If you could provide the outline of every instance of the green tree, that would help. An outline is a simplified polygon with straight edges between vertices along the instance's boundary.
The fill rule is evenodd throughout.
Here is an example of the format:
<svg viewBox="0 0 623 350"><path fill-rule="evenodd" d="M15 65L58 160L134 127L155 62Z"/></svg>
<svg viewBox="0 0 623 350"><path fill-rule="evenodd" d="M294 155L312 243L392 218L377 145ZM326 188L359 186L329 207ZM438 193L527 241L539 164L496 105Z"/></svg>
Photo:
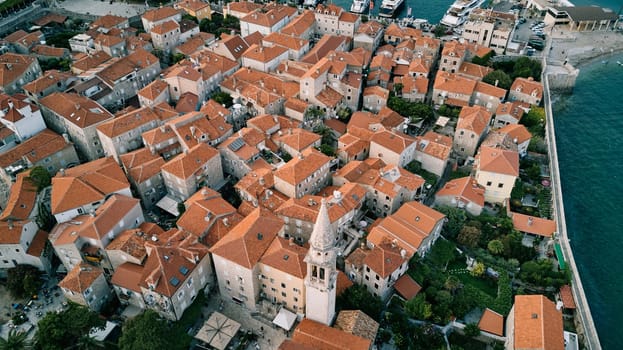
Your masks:
<svg viewBox="0 0 623 350"><path fill-rule="evenodd" d="M498 294L491 308L495 311L503 315L508 315L512 306L513 302L513 298L512 287L510 279L507 273L501 273L498 282Z"/></svg>
<svg viewBox="0 0 623 350"><path fill-rule="evenodd" d="M467 216L464 210L458 208L447 206L436 207L436 210L446 215L447 221L443 228L445 236L449 238L456 238L467 220Z"/></svg>
<svg viewBox="0 0 623 350"><path fill-rule="evenodd" d="M172 53L171 55L170 62L172 62L172 64L176 64L181 61L185 59L185 55L181 53Z"/></svg>
<svg viewBox="0 0 623 350"><path fill-rule="evenodd" d="M120 350L142 350L165 349L172 349L180 347L175 345L177 339L171 338L172 334L165 320L161 319L159 315L154 310L147 310L142 314L126 322L123 328L121 337L119 339L118 344Z"/></svg>
<svg viewBox="0 0 623 350"><path fill-rule="evenodd" d="M216 102L220 104L225 106L227 108L231 107L233 104L233 98L228 93L221 91L214 94L213 94L211 98Z"/></svg>
<svg viewBox="0 0 623 350"><path fill-rule="evenodd" d="M47 232L51 231L56 223L56 220L45 203L40 202L37 206L37 211L38 209L37 215L35 221L39 228Z"/></svg>
<svg viewBox="0 0 623 350"><path fill-rule="evenodd" d="M448 277L444 283L444 288L450 292L452 294L453 294L459 289L463 286L459 278L453 275L448 276Z"/></svg>
<svg viewBox="0 0 623 350"><path fill-rule="evenodd" d="M504 246L502 242L499 240L492 240L488 243L487 248L492 254L498 255L502 254L504 250Z"/></svg>
<svg viewBox="0 0 623 350"><path fill-rule="evenodd" d="M76 341L85 335L88 335L93 328L103 328L105 322L94 312L83 306L72 303L70 303L68 308L59 313L53 312L47 313L38 323L37 331L34 338L37 348L44 350L51 350L66 349L76 345Z"/></svg>
<svg viewBox="0 0 623 350"><path fill-rule="evenodd" d="M481 230L477 227L469 225L465 225L460 231L459 236L458 234L457 240L460 244L469 247L476 247L480 239L481 234Z"/></svg>
<svg viewBox="0 0 623 350"><path fill-rule="evenodd" d="M337 302L341 309L349 310L351 309L360 310L372 318L378 321L383 307L383 304L380 298L373 295L362 285L353 285L346 290L338 297Z"/></svg>
<svg viewBox="0 0 623 350"><path fill-rule="evenodd" d="M475 323L469 323L465 325L464 330L463 330L465 335L472 338L477 336L480 335L481 331L477 324Z"/></svg>
<svg viewBox="0 0 623 350"><path fill-rule="evenodd" d="M420 293L414 298L410 300L405 303L405 310L408 315L413 318L420 320L427 320L433 315L432 310L432 305L426 301L424 293Z"/></svg>
<svg viewBox="0 0 623 350"><path fill-rule="evenodd" d="M329 145L325 144L321 144L319 148L320 151L324 154L328 156L333 157L335 156L335 151L333 147Z"/></svg>
<svg viewBox="0 0 623 350"><path fill-rule="evenodd" d="M20 350L24 349L29 348L30 345L27 339L27 333L18 331L15 329L11 329L8 334L7 339L0 337L0 350Z"/></svg>
<svg viewBox="0 0 623 350"><path fill-rule="evenodd" d="M34 166L30 171L28 178L37 188L38 193L43 189L51 185L51 175L46 169L41 166Z"/></svg>
<svg viewBox="0 0 623 350"><path fill-rule="evenodd" d="M484 77L482 81L489 84L494 85L507 90L511 87L512 83L510 76L501 70L495 70Z"/></svg>
<svg viewBox="0 0 623 350"><path fill-rule="evenodd" d="M29 265L17 265L17 266L8 270L7 281L7 287L12 295L17 298L28 298L37 293L38 290L41 285L40 272L37 268Z"/></svg>
<svg viewBox="0 0 623 350"><path fill-rule="evenodd" d="M328 127L324 124L319 124L314 127L313 132L321 136L321 143L327 145L331 146L335 144L336 140L332 129Z"/></svg>
<svg viewBox="0 0 623 350"><path fill-rule="evenodd" d="M448 27L444 26L445 25L438 24L435 28L433 32L435 36L436 37L438 38L444 36L448 31Z"/></svg>
<svg viewBox="0 0 623 350"><path fill-rule="evenodd" d="M511 76L512 80L518 77L528 78L531 77L538 81L540 80L540 76L542 71L542 66L539 60L534 60L525 56L522 56L514 62L513 69Z"/></svg>
<svg viewBox="0 0 623 350"><path fill-rule="evenodd" d="M457 253L456 250L456 246L451 242L447 240L443 239L438 239L428 256L433 263L438 266L443 268L444 272L446 270L448 263L455 259Z"/></svg>
<svg viewBox="0 0 623 350"><path fill-rule="evenodd" d="M479 277L483 275L485 271L485 266L482 262L479 262L475 263L470 272L471 275L475 277Z"/></svg>
<svg viewBox="0 0 623 350"><path fill-rule="evenodd" d="M492 64L492 59L495 55L495 51L492 50L483 56L474 56L472 59L472 63L477 64L483 66L491 66Z"/></svg>

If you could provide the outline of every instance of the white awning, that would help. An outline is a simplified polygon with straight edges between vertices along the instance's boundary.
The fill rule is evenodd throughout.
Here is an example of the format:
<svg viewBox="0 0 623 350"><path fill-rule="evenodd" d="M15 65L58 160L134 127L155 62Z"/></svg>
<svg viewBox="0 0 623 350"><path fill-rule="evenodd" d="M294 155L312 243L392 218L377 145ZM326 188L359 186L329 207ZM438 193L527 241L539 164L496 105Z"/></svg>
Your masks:
<svg viewBox="0 0 623 350"><path fill-rule="evenodd" d="M167 196L163 197L156 205L160 208L173 215L177 217L179 215L178 206L178 202L176 201L172 198L167 195Z"/></svg>
<svg viewBox="0 0 623 350"><path fill-rule="evenodd" d="M288 331L292 328L297 318L296 314L293 313L282 307L273 321L273 325L274 324Z"/></svg>
<svg viewBox="0 0 623 350"><path fill-rule="evenodd" d="M205 323L195 336L195 338L217 349L222 350L226 349L228 344L236 334L240 328L240 324L237 322L230 319L224 315L218 312L213 312L209 319Z"/></svg>
<svg viewBox="0 0 623 350"><path fill-rule="evenodd" d="M442 127L444 127L446 126L450 119L450 118L442 116L440 116L437 120L435 125Z"/></svg>

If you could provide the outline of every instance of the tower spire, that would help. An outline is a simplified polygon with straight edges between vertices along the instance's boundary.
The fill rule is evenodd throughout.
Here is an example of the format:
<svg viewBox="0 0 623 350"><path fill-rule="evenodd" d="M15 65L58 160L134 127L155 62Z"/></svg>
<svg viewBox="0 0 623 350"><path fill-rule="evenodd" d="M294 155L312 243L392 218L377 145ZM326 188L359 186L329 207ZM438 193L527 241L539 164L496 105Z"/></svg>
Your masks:
<svg viewBox="0 0 623 350"><path fill-rule="evenodd" d="M335 233L330 220L327 207L326 199L324 197L321 201L321 205L319 211L314 227L309 240L310 246L319 251L326 251L334 247L335 239Z"/></svg>

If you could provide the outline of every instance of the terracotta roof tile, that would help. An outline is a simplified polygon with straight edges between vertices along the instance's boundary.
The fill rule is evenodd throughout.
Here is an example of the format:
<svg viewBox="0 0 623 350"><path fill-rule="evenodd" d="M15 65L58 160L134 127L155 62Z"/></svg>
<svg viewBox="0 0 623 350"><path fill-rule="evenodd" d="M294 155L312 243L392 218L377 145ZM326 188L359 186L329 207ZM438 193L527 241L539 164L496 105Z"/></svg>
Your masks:
<svg viewBox="0 0 623 350"><path fill-rule="evenodd" d="M504 334L504 316L488 308L486 308L479 321L478 326L482 331L497 335L503 338Z"/></svg>
<svg viewBox="0 0 623 350"><path fill-rule="evenodd" d="M498 149L486 146L481 146L477 156L478 164L478 171L484 171L509 175L514 176L519 176L519 156L517 152Z"/></svg>
<svg viewBox="0 0 623 350"><path fill-rule="evenodd" d="M0 216L0 221L13 220L26 220L32 211L36 208L37 188L33 182L29 178L30 171L26 171L18 174L15 182L11 187L9 197L4 210Z"/></svg>
<svg viewBox="0 0 623 350"><path fill-rule="evenodd" d="M563 285L560 289L559 294L560 298L563 303L563 307L566 309L576 309L576 305L573 297L573 293L571 288L570 285Z"/></svg>
<svg viewBox="0 0 623 350"><path fill-rule="evenodd" d="M275 172L274 175L280 178L287 183L295 185L301 182L310 176L316 171L330 163L331 158L314 149L308 149L303 152L303 159L295 158L291 160Z"/></svg>
<svg viewBox="0 0 623 350"><path fill-rule="evenodd" d="M18 162L25 159L32 164L36 164L49 156L61 151L69 147L74 147L71 143L65 141L65 139L61 136L48 129L46 129L15 147L1 154L0 155L0 166L5 168Z"/></svg>
<svg viewBox="0 0 623 350"><path fill-rule="evenodd" d="M504 115L508 115L514 118L518 121L520 120L525 112L524 108L522 108L522 103L519 101L509 102L501 103L498 107L496 111L496 116Z"/></svg>
<svg viewBox="0 0 623 350"><path fill-rule="evenodd" d="M514 143L516 139L516 143L521 144L525 142L530 140L532 136L531 134L525 126L520 124L509 124L496 131L502 134L508 135Z"/></svg>
<svg viewBox="0 0 623 350"><path fill-rule="evenodd" d="M277 236L264 253L259 262L295 277L302 279L305 278L307 271L307 266L304 260L308 250L308 248L297 245L293 241Z"/></svg>
<svg viewBox="0 0 623 350"><path fill-rule="evenodd" d="M253 268L263 255L279 232L283 229L284 222L268 210L263 208L256 208L210 249L211 253L222 257L246 268Z"/></svg>
<svg viewBox="0 0 623 350"><path fill-rule="evenodd" d="M467 201L472 202L484 208L484 187L480 186L472 177L462 177L464 178L455 179L447 182L442 189L439 190L436 194L437 197L444 196L448 196Z"/></svg>
<svg viewBox="0 0 623 350"><path fill-rule="evenodd" d="M143 262L147 255L147 250L145 246L146 242L159 238L157 237L161 235L165 232L157 225L152 223L144 222L138 228L126 230L120 233L114 240L110 242L106 248L107 251L119 250L135 258L141 262Z"/></svg>
<svg viewBox="0 0 623 350"><path fill-rule="evenodd" d="M72 63L72 69L77 69L81 71L86 71L96 67L113 58L104 51L97 51L82 58Z"/></svg>
<svg viewBox="0 0 623 350"><path fill-rule="evenodd" d="M52 179L51 204L52 214L62 213L68 210L76 208L86 204L103 200L107 195L129 188L129 184L123 172L117 163L110 157L85 163L76 167L64 170L64 175L60 173Z"/></svg>
<svg viewBox="0 0 623 350"><path fill-rule="evenodd" d="M181 11L175 9L167 6L168 7L162 7L147 11L141 17L151 22L154 22L178 15Z"/></svg>
<svg viewBox="0 0 623 350"><path fill-rule="evenodd" d="M190 149L187 154L181 154L166 163L161 169L181 179L186 179L194 175L194 174L198 169L203 167L207 162L216 157L220 157L219 152L214 148L204 143L199 143Z"/></svg>
<svg viewBox="0 0 623 350"><path fill-rule="evenodd" d="M517 77L513 83L510 90L519 92L530 95L534 94L537 98L541 99L543 94L543 87L541 83L536 81L531 77L525 78Z"/></svg>
<svg viewBox="0 0 623 350"><path fill-rule="evenodd" d="M470 62L463 62L459 68L457 74L465 75L479 79L479 80L485 77L488 73L494 72L492 68L475 64Z"/></svg>
<svg viewBox="0 0 623 350"><path fill-rule="evenodd" d="M375 341L379 327L379 323L374 320L360 310L341 310L338 315L334 327L341 330L359 337L365 338L371 341Z"/></svg>
<svg viewBox="0 0 623 350"><path fill-rule="evenodd" d="M554 303L542 295L515 295L514 315L514 348L519 349L536 349L559 350L564 349L563 328L562 314L556 308Z"/></svg>
<svg viewBox="0 0 623 350"><path fill-rule="evenodd" d="M99 104L87 97L72 93L66 93L56 92L39 100L41 105L49 109L67 121L72 123L81 128L85 128L94 125L96 125L113 118L112 114Z"/></svg>
<svg viewBox="0 0 623 350"><path fill-rule="evenodd" d="M41 77L23 86L24 90L36 95L48 88L61 82L67 81L74 76L69 73L56 70L46 70Z"/></svg>
<svg viewBox="0 0 623 350"><path fill-rule="evenodd" d="M89 288L96 279L103 275L104 272L101 268L82 262L74 267L65 277L65 278L58 283L59 287L81 294Z"/></svg>
<svg viewBox="0 0 623 350"><path fill-rule="evenodd" d="M446 72L440 70L437 74L435 80L434 85L434 89L471 96L475 89L478 81L462 77L458 75Z"/></svg>
<svg viewBox="0 0 623 350"><path fill-rule="evenodd" d="M7 86L15 81L19 77L23 75L26 71L32 64L36 64L37 60L34 56L30 56L11 53L6 53L0 56L0 86Z"/></svg>
<svg viewBox="0 0 623 350"><path fill-rule="evenodd" d="M137 293L142 293L140 286L141 279L143 272L143 266L130 263L126 262L118 266L115 270L111 280L111 284L121 287L125 289L133 291Z"/></svg>
<svg viewBox="0 0 623 350"><path fill-rule="evenodd" d="M536 217L531 216L518 213L512 213L512 219L514 228L518 231L541 236L548 237L552 237L555 232L557 231L556 222L552 220Z"/></svg>
<svg viewBox="0 0 623 350"><path fill-rule="evenodd" d="M31 242L27 250L26 254L36 257L41 257L46 247L48 240L48 233L42 230L38 230Z"/></svg>
<svg viewBox="0 0 623 350"><path fill-rule="evenodd" d="M177 230L170 230L165 233L169 238L156 241L147 242L148 250L149 254L145 263L140 285L141 287L151 289L157 293L170 298L176 293L179 288L183 287L186 281L198 265L208 254L208 248L199 242L197 236L189 233Z"/></svg>
<svg viewBox="0 0 623 350"><path fill-rule="evenodd" d="M394 285L395 290L403 297L407 300L411 300L421 291L422 287L407 274L405 274L399 278Z"/></svg>
<svg viewBox="0 0 623 350"><path fill-rule="evenodd" d="M491 113L488 112L487 109L481 106L464 106L461 110L456 128L456 130L462 129L472 131L478 135L482 135L485 131L489 124L491 120Z"/></svg>
<svg viewBox="0 0 623 350"><path fill-rule="evenodd" d="M299 324L294 331L292 339L295 343L312 347L318 350L366 350L370 349L372 345L372 341L320 323L304 318Z"/></svg>
<svg viewBox="0 0 623 350"><path fill-rule="evenodd" d="M308 30L315 24L315 16L312 10L305 10L302 14L293 19L289 24L282 28L281 33L284 34L296 37L299 37Z"/></svg>

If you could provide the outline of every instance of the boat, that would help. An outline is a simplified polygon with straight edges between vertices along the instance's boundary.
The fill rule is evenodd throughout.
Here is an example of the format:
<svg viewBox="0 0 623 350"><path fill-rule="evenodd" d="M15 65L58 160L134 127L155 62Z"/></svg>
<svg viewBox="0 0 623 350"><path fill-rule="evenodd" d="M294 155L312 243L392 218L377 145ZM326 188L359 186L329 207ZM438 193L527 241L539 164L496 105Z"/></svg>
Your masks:
<svg viewBox="0 0 623 350"><path fill-rule="evenodd" d="M404 4L404 0L383 0L379 12L379 16L391 18L398 14L399 10Z"/></svg>
<svg viewBox="0 0 623 350"><path fill-rule="evenodd" d="M446 12L442 19L441 18L440 24L453 28L461 25L465 23L471 12L475 9L480 7L484 2L484 0L456 0L450 7Z"/></svg>
<svg viewBox="0 0 623 350"><path fill-rule="evenodd" d="M318 0L304 0L303 3L304 6L309 6L314 7L318 4Z"/></svg>
<svg viewBox="0 0 623 350"><path fill-rule="evenodd" d="M370 6L370 0L353 0L353 4L352 2L350 9L350 12L360 14L365 13L369 10Z"/></svg>

